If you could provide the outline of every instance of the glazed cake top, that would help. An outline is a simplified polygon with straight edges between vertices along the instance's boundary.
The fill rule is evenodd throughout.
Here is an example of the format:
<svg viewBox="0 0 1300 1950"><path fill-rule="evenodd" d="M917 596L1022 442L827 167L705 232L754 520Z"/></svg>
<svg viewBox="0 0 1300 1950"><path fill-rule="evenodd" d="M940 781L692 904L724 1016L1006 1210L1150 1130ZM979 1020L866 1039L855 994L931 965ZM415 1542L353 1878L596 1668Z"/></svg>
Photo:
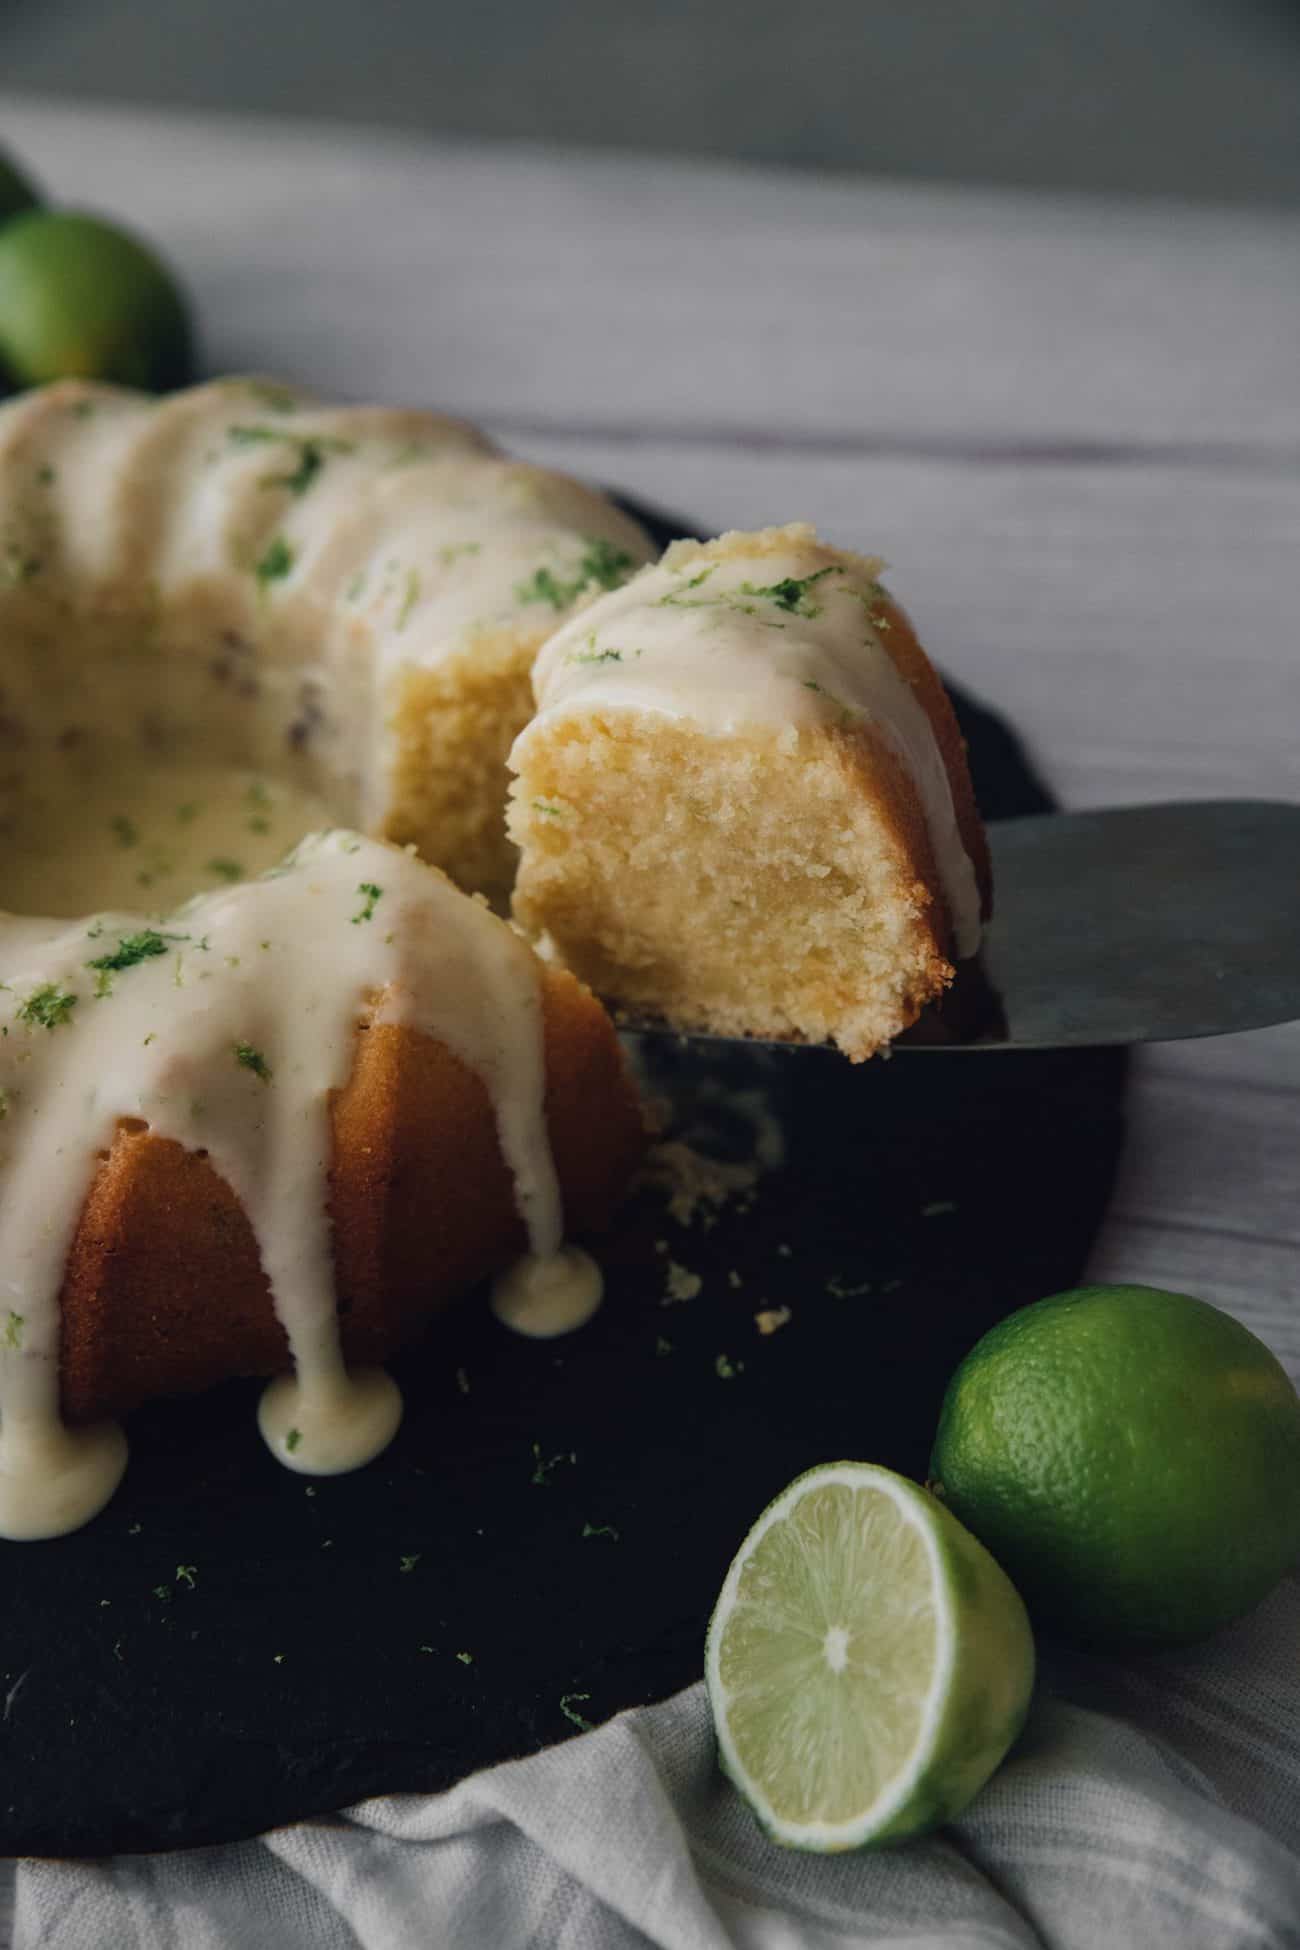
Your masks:
<svg viewBox="0 0 1300 1950"><path fill-rule="evenodd" d="M787 729L872 727L898 757L913 783L925 817L960 957L974 955L980 940L980 898L975 869L961 837L948 771L929 716L889 653L890 600L878 581L881 562L830 548L805 523L749 534L734 532L708 543L676 542L660 561L579 611L548 639L533 668L538 714L517 740L512 763L525 762L529 741L548 723L577 712L637 711L689 721L710 734L728 734L759 726Z"/></svg>

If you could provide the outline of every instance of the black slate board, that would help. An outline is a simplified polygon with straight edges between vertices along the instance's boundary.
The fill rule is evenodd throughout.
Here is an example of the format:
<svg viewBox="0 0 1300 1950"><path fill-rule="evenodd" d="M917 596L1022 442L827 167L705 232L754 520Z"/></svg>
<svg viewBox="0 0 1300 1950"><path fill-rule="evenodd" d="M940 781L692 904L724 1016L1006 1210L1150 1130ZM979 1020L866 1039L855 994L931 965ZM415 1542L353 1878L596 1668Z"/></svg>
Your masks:
<svg viewBox="0 0 1300 1950"><path fill-rule="evenodd" d="M662 1698L699 1676L704 1624L731 1553L764 1503L804 1466L847 1455L923 1473L943 1381L966 1348L1002 1313L1077 1280L1109 1194L1121 1134L1122 1054L906 1055L854 1069L826 1052L692 1058L658 1045L655 1074L699 1148L745 1151L753 1131L734 1093L759 1090L785 1133L786 1163L706 1229L677 1225L658 1191L641 1194L600 1251L609 1301L589 1327L563 1343L526 1343L498 1327L477 1294L395 1367L408 1409L395 1446L368 1471L311 1485L274 1464L254 1428L255 1385L236 1384L134 1417L128 1478L109 1510L83 1532L53 1544L0 1547L0 1713L6 1764L0 1795L0 1852L72 1855L168 1848L234 1838L379 1792L443 1788L477 1767L551 1743L626 1706ZM1009 731L988 713L959 698L980 801L990 819L1040 811L1051 804ZM662 1305L670 1259L703 1279L695 1299ZM777 1334L759 1335L754 1312L787 1305L792 1317Z"/></svg>

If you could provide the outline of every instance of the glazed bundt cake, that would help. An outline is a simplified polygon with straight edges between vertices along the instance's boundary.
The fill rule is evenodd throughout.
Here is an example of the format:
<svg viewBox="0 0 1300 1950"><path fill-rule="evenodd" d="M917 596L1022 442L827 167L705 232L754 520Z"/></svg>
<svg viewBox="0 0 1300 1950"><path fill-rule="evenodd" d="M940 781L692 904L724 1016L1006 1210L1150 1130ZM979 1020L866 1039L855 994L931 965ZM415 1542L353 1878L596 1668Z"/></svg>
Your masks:
<svg viewBox="0 0 1300 1950"><path fill-rule="evenodd" d="M688 1029L834 1042L857 1061L888 1045L952 981L955 961L975 954L990 896L988 856L953 710L904 613L878 581L881 564L825 546L807 525L674 544L661 561L561 625L540 653L534 673L537 713L512 750L511 834L522 851L513 909L525 931L614 1005Z"/></svg>
<svg viewBox="0 0 1300 1950"><path fill-rule="evenodd" d="M271 862L283 837L335 822L415 846L467 889L508 893L514 858L504 830L507 750L532 711L529 671L538 646L586 592L612 588L654 553L642 531L607 500L569 479L502 456L471 426L432 414L367 407L324 408L293 387L246 379L216 382L159 401L109 386L65 381L0 407L0 827L19 885L0 877L0 905L26 905L60 855L50 836L51 809L73 802L99 817L82 822L104 846L103 867L129 872L129 901L163 909L178 899L170 820L179 807L220 826L261 780L268 796L239 822L240 849L214 848L208 885Z"/></svg>
<svg viewBox="0 0 1300 1950"><path fill-rule="evenodd" d="M112 1491L126 1454L112 1414L232 1374L290 1373L263 1396L262 1432L282 1462L315 1473L357 1465L384 1446L400 1413L394 1385L371 1367L449 1298L525 1254L501 1292L503 1316L544 1332L592 1303L591 1268L561 1253L561 1233L605 1222L641 1151L641 1118L608 1017L577 981L542 966L511 928L415 853L498 895L511 870L503 817L506 749L531 708L528 671L537 644L587 589L612 587L650 552L635 525L577 484L501 458L472 429L425 414L320 407L286 387L234 380L155 402L107 387L61 384L0 408L0 831L0 922L0 1536L50 1536L88 1519Z"/></svg>

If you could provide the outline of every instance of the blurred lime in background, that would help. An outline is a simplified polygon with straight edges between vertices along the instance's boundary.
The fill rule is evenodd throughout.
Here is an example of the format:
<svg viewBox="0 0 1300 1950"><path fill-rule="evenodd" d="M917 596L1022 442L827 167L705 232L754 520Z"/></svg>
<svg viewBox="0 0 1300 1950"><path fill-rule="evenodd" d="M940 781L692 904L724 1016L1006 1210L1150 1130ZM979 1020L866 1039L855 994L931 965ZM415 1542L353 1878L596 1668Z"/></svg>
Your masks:
<svg viewBox="0 0 1300 1950"><path fill-rule="evenodd" d="M39 200L37 192L30 180L4 151L0 148L0 225L19 212L35 206Z"/></svg>
<svg viewBox="0 0 1300 1950"><path fill-rule="evenodd" d="M190 377L194 348L189 308L175 280L153 251L114 223L76 211L29 208L0 225L0 368L12 383L26 387L62 377L82 377L159 390L182 384ZM0 208L4 202L6 177L0 172Z"/></svg>

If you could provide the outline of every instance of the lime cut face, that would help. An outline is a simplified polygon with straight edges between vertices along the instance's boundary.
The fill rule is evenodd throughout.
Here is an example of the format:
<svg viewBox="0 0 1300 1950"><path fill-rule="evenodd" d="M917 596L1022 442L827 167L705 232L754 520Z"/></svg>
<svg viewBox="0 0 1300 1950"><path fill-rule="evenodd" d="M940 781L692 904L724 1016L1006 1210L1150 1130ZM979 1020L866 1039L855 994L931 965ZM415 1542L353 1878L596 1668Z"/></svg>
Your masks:
<svg viewBox="0 0 1300 1950"><path fill-rule="evenodd" d="M993 1560L925 1491L874 1465L843 1463L817 1469L796 1480L762 1516L730 1567L710 1627L705 1670L723 1765L778 1842L830 1851L905 1837L957 1814L986 1780L1019 1730L1032 1685L1034 1650L1023 1605Z"/></svg>

